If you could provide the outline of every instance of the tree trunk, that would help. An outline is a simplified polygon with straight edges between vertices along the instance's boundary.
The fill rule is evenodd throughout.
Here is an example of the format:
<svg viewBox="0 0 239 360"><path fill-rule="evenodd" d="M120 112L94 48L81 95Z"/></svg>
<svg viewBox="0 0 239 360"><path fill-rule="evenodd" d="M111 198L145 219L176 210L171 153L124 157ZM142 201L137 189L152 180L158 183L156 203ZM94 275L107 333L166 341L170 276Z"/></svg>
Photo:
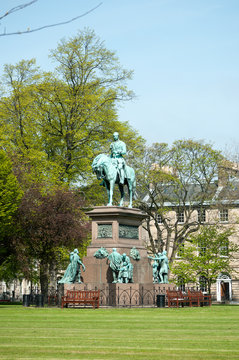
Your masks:
<svg viewBox="0 0 239 360"><path fill-rule="evenodd" d="M211 296L211 285L212 285L210 280L209 282L208 280L208 292Z"/></svg>
<svg viewBox="0 0 239 360"><path fill-rule="evenodd" d="M40 265L40 278L41 292L44 298L44 303L47 303L48 299L48 283L49 277L48 264L43 262Z"/></svg>

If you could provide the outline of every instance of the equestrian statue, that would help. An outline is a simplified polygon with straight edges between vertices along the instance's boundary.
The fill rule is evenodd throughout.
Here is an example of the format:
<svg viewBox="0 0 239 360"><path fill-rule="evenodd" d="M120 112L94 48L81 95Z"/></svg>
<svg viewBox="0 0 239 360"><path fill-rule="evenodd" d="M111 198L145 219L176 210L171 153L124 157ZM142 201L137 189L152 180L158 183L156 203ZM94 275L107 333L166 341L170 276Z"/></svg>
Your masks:
<svg viewBox="0 0 239 360"><path fill-rule="evenodd" d="M136 182L134 169L126 165L124 157L122 156L126 154L126 146L123 141L119 140L119 136L118 132L113 133L114 142L110 144L111 155L101 154L97 156L94 160L92 164L92 168L98 179L98 180L102 179L102 185L106 187L108 198L108 202L107 206L112 206L113 192L115 184L118 184L119 189L121 197L119 206L123 206L124 202L124 185L128 186L129 198L129 207L132 208L132 202L135 191L136 186Z"/></svg>

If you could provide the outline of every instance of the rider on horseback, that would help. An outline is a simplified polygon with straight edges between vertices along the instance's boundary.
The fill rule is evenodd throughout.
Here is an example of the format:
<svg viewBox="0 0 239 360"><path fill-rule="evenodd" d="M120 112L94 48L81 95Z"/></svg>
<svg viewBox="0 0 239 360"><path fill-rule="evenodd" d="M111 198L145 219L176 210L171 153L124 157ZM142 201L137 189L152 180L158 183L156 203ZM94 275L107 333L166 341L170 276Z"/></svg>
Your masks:
<svg viewBox="0 0 239 360"><path fill-rule="evenodd" d="M122 184L124 184L126 174L125 173L125 161L123 157L126 153L126 145L123 141L119 140L119 134L120 133L116 132L113 134L114 142L112 142L110 146L111 154L111 158L116 160L113 160L118 171L121 185Z"/></svg>
<svg viewBox="0 0 239 360"><path fill-rule="evenodd" d="M105 154L101 154L97 155L93 161L92 166L93 172L97 175L98 180L102 179L103 180L101 184L105 187L107 191L108 201L107 206L112 206L113 198L113 192L115 184L118 184L120 195L121 196L119 206L123 206L124 202L124 185L126 185L128 189L129 195L129 207L132 208L132 204L133 198L135 192L136 184L135 172L133 168L126 165L123 155L126 154L126 147L125 143L119 140L119 134L114 132L114 142L110 145L111 153L111 157Z"/></svg>

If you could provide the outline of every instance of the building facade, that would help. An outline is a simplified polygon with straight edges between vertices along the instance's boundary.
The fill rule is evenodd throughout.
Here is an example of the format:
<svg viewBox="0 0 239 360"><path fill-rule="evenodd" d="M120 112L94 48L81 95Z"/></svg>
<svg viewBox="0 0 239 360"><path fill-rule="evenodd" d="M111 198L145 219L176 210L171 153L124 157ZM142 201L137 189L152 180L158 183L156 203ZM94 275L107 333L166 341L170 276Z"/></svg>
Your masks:
<svg viewBox="0 0 239 360"><path fill-rule="evenodd" d="M184 206L177 206L174 204L165 203L163 217L160 212L155 214L150 221L150 230L146 225L144 233L145 244L149 247L150 239L158 242L158 234L160 231L161 240L165 245L168 234L165 228L165 217L167 217L168 225L178 224L174 230L179 232L186 224L200 223L201 226L217 224L224 229L233 228L233 235L229 238L233 243L239 246L239 166L237 163L236 166L222 169L219 173L218 182L212 186L212 192L210 200L204 201L198 209L196 202L195 204L185 201ZM235 251L233 258L230 262L231 271L228 273L222 269L218 274L218 278L211 288L212 299L218 302L231 301L239 302L239 253ZM173 250L173 242L175 238L172 235L172 240L167 249L168 257L173 256L175 262L182 261L181 253L183 246L187 246L187 242L182 242L182 246L177 250L176 254L172 254ZM206 292L207 290L202 278L198 278L198 282L194 284L182 284L183 289L185 286L194 287L199 287ZM170 280L173 281L173 275L171 274ZM146 195L144 201L149 201ZM165 229L165 242L163 233ZM192 183L191 188L194 188Z"/></svg>

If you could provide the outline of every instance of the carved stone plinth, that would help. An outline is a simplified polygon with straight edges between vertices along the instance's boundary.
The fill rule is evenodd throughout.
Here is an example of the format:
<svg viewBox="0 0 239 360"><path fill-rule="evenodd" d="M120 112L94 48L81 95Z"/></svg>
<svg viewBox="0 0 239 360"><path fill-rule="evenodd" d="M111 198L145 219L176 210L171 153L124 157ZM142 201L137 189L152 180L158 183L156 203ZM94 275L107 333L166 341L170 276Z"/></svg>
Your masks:
<svg viewBox="0 0 239 360"><path fill-rule="evenodd" d="M134 267L133 274L133 282L139 284L152 283L152 269L147 257L147 254L142 237L142 221L147 215L140 210L114 206L110 207L101 206L95 208L86 214L92 219L92 240L90 245L87 250L87 255L83 260L83 262L86 267L86 271L82 273L83 282L86 284L95 284L95 286L100 287L100 284L111 284L113 280L112 272L110 268L108 259L96 259L94 256L95 252L103 246L110 254L115 247L121 255L125 252L127 256L130 256L130 251L134 246L138 250L141 258L139 262L130 258L130 260Z"/></svg>

